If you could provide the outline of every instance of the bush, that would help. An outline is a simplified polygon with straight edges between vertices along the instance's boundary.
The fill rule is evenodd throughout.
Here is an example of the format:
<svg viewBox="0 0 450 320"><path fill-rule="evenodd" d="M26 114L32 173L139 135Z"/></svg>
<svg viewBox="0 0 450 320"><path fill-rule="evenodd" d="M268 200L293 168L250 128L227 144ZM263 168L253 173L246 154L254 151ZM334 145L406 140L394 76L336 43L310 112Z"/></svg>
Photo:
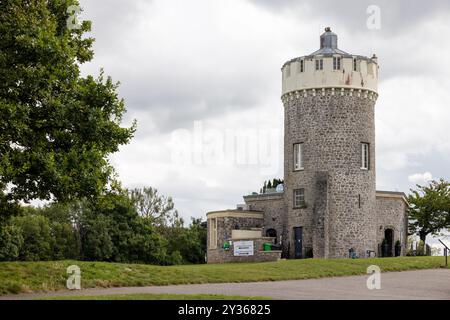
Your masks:
<svg viewBox="0 0 450 320"><path fill-rule="evenodd" d="M53 239L52 239L50 227L48 218L38 215L28 215L24 216L14 217L11 219L12 225L20 229L23 237L23 244L21 247L19 255L19 259L29 261L50 260L53 258L52 253L52 245Z"/></svg>
<svg viewBox="0 0 450 320"><path fill-rule="evenodd" d="M19 258L20 251L23 245L23 238L21 230L15 226L5 225L7 226L0 226L0 261L13 261Z"/></svg>

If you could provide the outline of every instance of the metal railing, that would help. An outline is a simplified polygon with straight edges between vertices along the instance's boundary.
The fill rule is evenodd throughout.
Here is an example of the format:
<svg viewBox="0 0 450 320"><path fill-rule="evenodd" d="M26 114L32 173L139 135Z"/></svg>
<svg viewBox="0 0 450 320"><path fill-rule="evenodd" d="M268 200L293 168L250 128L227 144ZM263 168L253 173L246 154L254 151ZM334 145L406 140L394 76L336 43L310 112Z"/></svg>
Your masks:
<svg viewBox="0 0 450 320"><path fill-rule="evenodd" d="M439 241L444 247L445 262L445 266L448 267L448 254L450 250L444 242L439 239Z"/></svg>

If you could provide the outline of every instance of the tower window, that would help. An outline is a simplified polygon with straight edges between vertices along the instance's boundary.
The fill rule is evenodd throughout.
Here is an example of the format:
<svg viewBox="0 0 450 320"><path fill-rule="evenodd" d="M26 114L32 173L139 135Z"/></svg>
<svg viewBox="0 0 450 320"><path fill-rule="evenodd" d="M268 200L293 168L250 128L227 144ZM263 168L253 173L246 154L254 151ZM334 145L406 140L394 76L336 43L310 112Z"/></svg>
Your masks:
<svg viewBox="0 0 450 320"><path fill-rule="evenodd" d="M299 189L295 189L294 192L293 202L294 208L301 208L305 206L305 189L303 188Z"/></svg>
<svg viewBox="0 0 450 320"><path fill-rule="evenodd" d="M356 73L357 69L357 60L355 57L353 60L353 71L355 71Z"/></svg>
<svg viewBox="0 0 450 320"><path fill-rule="evenodd" d="M323 59L316 59L315 62L316 70L323 70Z"/></svg>
<svg viewBox="0 0 450 320"><path fill-rule="evenodd" d="M333 57L333 69L336 70L340 70L341 68L341 57Z"/></svg>
<svg viewBox="0 0 450 320"><path fill-rule="evenodd" d="M216 218L212 218L211 220L210 218L210 229L209 248L211 249L216 249L217 247L217 220Z"/></svg>
<svg viewBox="0 0 450 320"><path fill-rule="evenodd" d="M368 143L361 143L361 169L364 170L369 170L370 166L370 144Z"/></svg>
<svg viewBox="0 0 450 320"><path fill-rule="evenodd" d="M291 76L291 72L290 65L287 65L285 69L286 75L286 77L290 77Z"/></svg>
<svg viewBox="0 0 450 320"><path fill-rule="evenodd" d="M303 143L297 143L299 144L294 144L294 171L299 171L304 169L303 160Z"/></svg>

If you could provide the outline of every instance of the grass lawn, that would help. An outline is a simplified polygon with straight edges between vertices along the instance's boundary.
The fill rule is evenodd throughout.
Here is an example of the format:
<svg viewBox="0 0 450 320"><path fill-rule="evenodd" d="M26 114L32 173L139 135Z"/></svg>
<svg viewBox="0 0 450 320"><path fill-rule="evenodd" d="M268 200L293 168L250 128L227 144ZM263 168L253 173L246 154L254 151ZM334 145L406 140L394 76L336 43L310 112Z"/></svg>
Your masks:
<svg viewBox="0 0 450 320"><path fill-rule="evenodd" d="M47 262L0 262L0 294L6 294L37 291L46 291L65 290L67 276L66 268L71 265L78 265L81 269L81 280L82 288L103 287L144 286L178 284L272 281L283 280L305 279L366 274L367 267L371 265L378 265L383 272L440 268L444 262L444 257L400 257L398 258L346 259L325 260L321 259L295 260L282 260L277 262L261 263L253 263L169 266L159 266L136 264L125 264L98 262L63 261Z"/></svg>
<svg viewBox="0 0 450 320"><path fill-rule="evenodd" d="M114 295L86 296L73 296L57 297L53 297L38 299L36 300L270 300L269 298L263 297L253 297L231 296L223 295L201 294L184 295L182 294L118 294Z"/></svg>

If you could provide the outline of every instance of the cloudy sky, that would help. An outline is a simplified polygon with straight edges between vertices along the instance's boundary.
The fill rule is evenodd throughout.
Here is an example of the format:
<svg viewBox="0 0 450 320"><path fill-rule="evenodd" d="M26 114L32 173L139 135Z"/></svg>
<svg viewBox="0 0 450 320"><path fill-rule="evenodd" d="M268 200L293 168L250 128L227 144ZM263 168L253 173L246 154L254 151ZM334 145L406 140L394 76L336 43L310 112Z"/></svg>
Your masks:
<svg viewBox="0 0 450 320"><path fill-rule="evenodd" d="M409 191L414 185L435 178L450 179L450 77L450 59L445 56L450 50L450 1L353 1L189 0L80 0L83 10L80 20L91 20L93 24L92 36L96 38L94 60L82 67L83 73L97 75L101 67L115 80L121 82L119 93L125 100L128 110L125 124L137 118L138 130L134 140L111 158L125 187L152 186L173 197L177 207L184 217L203 217L207 211L229 208L243 202L242 195L259 190L264 180L283 176L282 160L283 108L280 100L282 64L289 59L314 52L319 46L319 36L328 25L339 35L339 48L350 53L370 56L375 52L379 58L380 70L379 99L376 106L377 168L377 186L379 190ZM373 11L366 11L371 4L380 8L380 29L373 22Z"/></svg>

